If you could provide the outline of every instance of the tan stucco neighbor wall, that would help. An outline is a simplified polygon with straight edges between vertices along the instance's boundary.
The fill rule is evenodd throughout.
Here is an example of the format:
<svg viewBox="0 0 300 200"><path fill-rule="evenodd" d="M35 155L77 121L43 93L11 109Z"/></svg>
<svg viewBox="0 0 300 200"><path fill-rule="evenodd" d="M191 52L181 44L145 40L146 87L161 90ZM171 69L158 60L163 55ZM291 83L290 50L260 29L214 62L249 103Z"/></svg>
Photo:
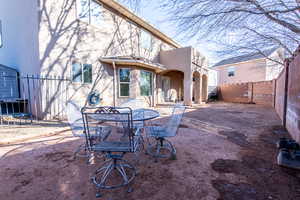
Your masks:
<svg viewBox="0 0 300 200"><path fill-rule="evenodd" d="M223 65L219 66L214 66L214 70L218 71L218 85L225 84L239 83L256 82L273 80L277 78L283 69L284 51L282 48L278 48L271 53L267 58L262 57L262 58L255 59L236 63ZM235 68L235 76L228 76L228 70L231 68Z"/></svg>
<svg viewBox="0 0 300 200"><path fill-rule="evenodd" d="M218 72L218 85L225 84L237 83L256 82L263 81L265 80L266 68L266 60L264 59L257 59L259 60L254 60L241 63L232 64L223 66L220 66L215 68ZM230 77L228 75L228 68L230 67L235 67L235 75Z"/></svg>

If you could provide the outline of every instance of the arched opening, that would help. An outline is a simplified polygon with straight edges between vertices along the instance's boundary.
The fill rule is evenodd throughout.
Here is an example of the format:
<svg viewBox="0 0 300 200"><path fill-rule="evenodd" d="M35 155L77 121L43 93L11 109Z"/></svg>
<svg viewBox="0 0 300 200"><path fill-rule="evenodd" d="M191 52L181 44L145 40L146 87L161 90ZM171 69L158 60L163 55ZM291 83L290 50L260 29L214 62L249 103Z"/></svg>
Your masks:
<svg viewBox="0 0 300 200"><path fill-rule="evenodd" d="M197 71L193 73L193 101L196 103L201 103L201 74Z"/></svg>
<svg viewBox="0 0 300 200"><path fill-rule="evenodd" d="M184 88L183 83L184 77L184 73L180 71L176 70L169 70L159 74L158 83L159 88L158 93L159 102L161 103L168 102L178 102L183 101L184 97Z"/></svg>
<svg viewBox="0 0 300 200"><path fill-rule="evenodd" d="M208 79L207 75L203 75L202 78L202 102L206 102L208 97Z"/></svg>

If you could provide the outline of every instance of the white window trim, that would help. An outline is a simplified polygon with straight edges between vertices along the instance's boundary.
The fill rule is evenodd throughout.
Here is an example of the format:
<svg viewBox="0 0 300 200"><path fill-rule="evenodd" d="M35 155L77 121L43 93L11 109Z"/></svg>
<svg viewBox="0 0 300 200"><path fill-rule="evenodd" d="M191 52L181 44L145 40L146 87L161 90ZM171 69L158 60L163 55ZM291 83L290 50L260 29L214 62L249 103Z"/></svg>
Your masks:
<svg viewBox="0 0 300 200"><path fill-rule="evenodd" d="M142 49L151 51L153 48L153 39L154 41L153 35L149 32L143 29L141 29L139 39L139 44L141 49L142 47ZM149 48L145 48L142 42L142 37L143 31L146 35L147 33L150 37L150 46Z"/></svg>
<svg viewBox="0 0 300 200"><path fill-rule="evenodd" d="M118 87L119 97L125 98L129 98L130 97L130 93L131 77L131 68L125 68L121 67L119 68L118 69ZM130 72L130 76L129 74L130 79L129 82L121 82L120 79L120 70L122 69L128 69ZM129 92L128 90L129 95L127 96L121 96L121 86L120 88L121 83L124 84L128 84L129 86Z"/></svg>
<svg viewBox="0 0 300 200"><path fill-rule="evenodd" d="M153 87L154 83L153 85L154 81L153 83L154 75L154 73L152 71L146 70L140 70L140 77L139 77L141 80L141 73L142 71L147 72L149 72L151 75L151 81L150 85L151 83L150 88L151 86L150 91L150 95L149 96L145 96L141 95L141 90L139 87L140 91L140 96L146 97L150 97L153 96Z"/></svg>

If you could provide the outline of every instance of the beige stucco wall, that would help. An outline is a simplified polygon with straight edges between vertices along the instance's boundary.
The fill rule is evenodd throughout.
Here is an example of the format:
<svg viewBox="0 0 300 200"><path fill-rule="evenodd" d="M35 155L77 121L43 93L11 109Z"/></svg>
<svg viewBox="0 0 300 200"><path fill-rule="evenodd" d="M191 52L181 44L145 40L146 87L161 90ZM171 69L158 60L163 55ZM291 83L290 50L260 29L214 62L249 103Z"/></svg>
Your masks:
<svg viewBox="0 0 300 200"><path fill-rule="evenodd" d="M103 104L108 105L112 105L113 97L113 66L98 62L100 57L109 56L129 56L127 55L141 56L155 62L159 61L159 52L162 50L168 50L176 48L153 36L152 37L152 44L150 49L144 49L140 47L139 40L141 28L138 26L115 14L107 7L103 8L103 23L100 28L86 23L77 19L76 14L76 0L50 0L44 1L40 0L40 16L39 47L40 61L41 69L36 73L45 76L52 76L71 77L72 67L72 62L76 61L93 65L93 84L70 83L69 86L70 98L76 99L83 104L91 90L96 90L100 92L103 99ZM59 95L54 92L53 95ZM47 88L40 88L44 90Z"/></svg>
<svg viewBox="0 0 300 200"><path fill-rule="evenodd" d="M174 50L164 51L160 52L160 62L166 66L170 70L178 70L184 73L184 101L186 105L191 105L192 103L192 94L193 90L192 85L193 85L192 76L192 48L190 47L185 47L187 48L182 48Z"/></svg>
<svg viewBox="0 0 300 200"><path fill-rule="evenodd" d="M169 101L173 102L182 101L184 97L184 85L183 87L184 81L184 75L182 72L178 71L169 71L169 72L162 74L158 75L157 82L157 91L158 89L157 101L158 103L171 102ZM163 86L162 85L162 79L165 79L169 79L170 83L169 88L169 90L164 92L167 92L168 99L166 99L162 90Z"/></svg>
<svg viewBox="0 0 300 200"><path fill-rule="evenodd" d="M255 82L264 81L266 78L266 60L264 59L256 59L258 60L254 60L246 62L227 65L214 68L214 69L218 71L218 84L221 85L221 84L236 83ZM228 68L230 67L235 67L235 75L230 77L228 75Z"/></svg>

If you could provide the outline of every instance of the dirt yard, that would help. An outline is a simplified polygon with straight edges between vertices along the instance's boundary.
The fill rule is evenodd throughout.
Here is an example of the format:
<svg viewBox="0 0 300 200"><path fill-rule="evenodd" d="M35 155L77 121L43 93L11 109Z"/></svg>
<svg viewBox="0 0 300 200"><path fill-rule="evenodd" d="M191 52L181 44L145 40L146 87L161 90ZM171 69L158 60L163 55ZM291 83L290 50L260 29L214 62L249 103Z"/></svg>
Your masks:
<svg viewBox="0 0 300 200"><path fill-rule="evenodd" d="M128 194L125 188L107 191L103 191L103 199L108 200L171 200L175 199L182 200L191 199L218 200L293 200L300 199L300 172L278 167L276 163L277 150L275 144L279 137L286 136L281 127L279 119L273 109L254 105L215 103L187 110L177 136L171 139L177 150L177 160L160 160L156 164L152 158L144 154L140 154L140 161L137 166L139 173L133 184L134 191ZM71 132L64 132L58 135L41 137L17 143L8 144L0 146L0 199L11 200L21 199L26 200L86 200L95 199L95 190L89 178L102 161L100 160L94 165L87 165L84 159L73 159L73 151L82 141L72 137ZM156 122L162 122L167 119L164 117ZM127 159L131 161L132 157L128 155Z"/></svg>

